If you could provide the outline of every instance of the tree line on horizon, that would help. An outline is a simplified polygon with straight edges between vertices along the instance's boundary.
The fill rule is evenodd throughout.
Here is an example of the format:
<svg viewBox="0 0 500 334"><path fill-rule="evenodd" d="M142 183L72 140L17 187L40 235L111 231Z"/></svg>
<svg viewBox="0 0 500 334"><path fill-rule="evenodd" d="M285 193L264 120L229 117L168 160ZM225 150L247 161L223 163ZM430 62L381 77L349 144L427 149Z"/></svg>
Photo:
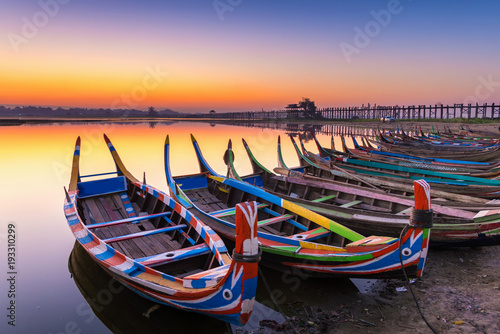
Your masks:
<svg viewBox="0 0 500 334"><path fill-rule="evenodd" d="M45 117L49 116L58 117L142 117L157 117L182 116L186 115L170 109L165 109L157 111L153 106L149 107L147 111L135 109L121 109L99 108L86 108L72 107L68 108L56 107L58 108L39 106L22 106L8 107L0 105L0 116L34 116ZM284 108L292 114L301 111L307 118L318 118L320 115L314 101L312 101L308 98L303 98L297 104L290 104ZM213 116L217 111L211 110L207 113Z"/></svg>
<svg viewBox="0 0 500 334"><path fill-rule="evenodd" d="M67 108L57 107L57 108L37 106L22 106L10 107L0 106L0 116L42 116L71 117L84 117L91 116L98 117L118 117L141 116L143 117L148 116L152 117L161 116L177 116L181 113L169 109L165 109L157 111L154 107L149 107L147 111L135 109L121 109L99 108L77 108L79 107Z"/></svg>

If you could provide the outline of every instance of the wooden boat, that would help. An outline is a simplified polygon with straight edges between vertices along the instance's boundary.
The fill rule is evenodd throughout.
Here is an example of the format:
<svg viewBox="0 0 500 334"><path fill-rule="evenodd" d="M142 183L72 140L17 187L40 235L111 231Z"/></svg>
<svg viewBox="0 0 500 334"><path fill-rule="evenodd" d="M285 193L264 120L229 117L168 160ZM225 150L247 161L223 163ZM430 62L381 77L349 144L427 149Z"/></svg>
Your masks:
<svg viewBox="0 0 500 334"><path fill-rule="evenodd" d="M69 225L77 240L99 265L120 282L140 295L155 302L184 310L205 314L227 322L239 325L246 323L250 316L255 298L259 255L255 221L247 218L255 214L255 203L236 204L236 244L232 258L220 237L209 227L166 194L151 186L137 180L125 167L109 139L104 136L117 168L117 172L83 176L79 174L80 138L76 142L69 189L66 193L64 211ZM99 178L106 177L83 182L83 178Z"/></svg>
<svg viewBox="0 0 500 334"><path fill-rule="evenodd" d="M432 137L434 137L438 139L452 140L473 141L489 141L493 142L493 141L498 139L498 135L495 137L486 137L479 134L472 133L468 134L464 133L462 134L440 133L438 134L432 134Z"/></svg>
<svg viewBox="0 0 500 334"><path fill-rule="evenodd" d="M476 171L485 171L494 169L500 167L500 162L479 162L463 160L443 159L436 157L420 157L407 154L388 152L378 150L365 142L365 140L362 136L363 145L358 144L357 140L353 137L352 138L355 149L345 149L346 145L343 145L344 151L349 151L354 156L361 155L363 157L367 155L370 157L381 157L389 159L393 159L399 161L408 161L413 163L434 164L437 166L455 167L459 168L470 169ZM316 138L316 143L322 157L330 156L321 150L322 148ZM343 143L346 141L343 137Z"/></svg>
<svg viewBox="0 0 500 334"><path fill-rule="evenodd" d="M481 135L487 138L498 139L500 139L500 129L497 131L478 130L474 130L470 128L467 124L463 130L460 130L464 132L464 135Z"/></svg>
<svg viewBox="0 0 500 334"><path fill-rule="evenodd" d="M401 133L397 133L390 131L383 133L379 130L379 135L384 139L390 142L403 145L404 146L436 147L439 149L454 150L465 150L483 148L497 145L500 141L491 139L489 140L473 140L451 139L436 138L436 136L426 136L421 129L419 130L416 129L412 136Z"/></svg>
<svg viewBox="0 0 500 334"><path fill-rule="evenodd" d="M403 276L402 266L410 276L420 277L426 257L430 230L427 225L408 225L403 229L400 238L371 236L366 237L334 221L247 183L221 176L210 167L203 156L196 140L191 136L200 167L201 172L196 174L173 177L170 170L169 145L168 135L165 145L165 167L167 180L172 196L176 197L190 210L194 210L204 217L206 222L220 234L234 239L234 203L247 200L257 201L259 209L258 214L258 238L263 252L261 264L280 270L293 273L297 270L305 271L310 276L384 277L393 278ZM402 252L402 264L400 260L400 250L407 250Z"/></svg>
<svg viewBox="0 0 500 334"><path fill-rule="evenodd" d="M292 172L290 176L276 175L268 170L256 159L244 139L243 144L249 157L253 170L252 174L240 177L233 164L234 158L231 145L229 144L226 162L230 176L252 184L257 184L267 191L304 207L333 219L354 230L365 235L378 234L397 237L407 222L413 201L409 196L415 196L411 191L405 196L392 195L385 192L360 185L337 182L326 182L322 179L300 174L294 177ZM433 202L433 226L430 240L432 246L484 246L500 244L500 219L494 214L488 218L477 204L468 206L463 202L442 201L440 205L436 204L437 200ZM482 207L486 210L492 210L496 207ZM462 208L452 207L451 204ZM476 216L480 217L475 221Z"/></svg>
<svg viewBox="0 0 500 334"><path fill-rule="evenodd" d="M439 157L449 159L457 159L482 162L495 161L500 160L500 145L496 144L481 148L471 148L468 150L459 147L454 149L449 147L445 149L441 146L437 145L431 146L428 145L424 147L420 146L412 146L410 147L399 144L393 143L383 136L379 135L378 137L379 141L375 142L371 142L377 145L381 151L400 153L405 154L409 152L413 155L424 157L439 155Z"/></svg>
<svg viewBox="0 0 500 334"><path fill-rule="evenodd" d="M169 307L158 308L158 304L142 297L113 279L103 268L94 261L92 257L82 246L76 240L68 261L68 268L76 286L89 305L84 308L78 308L87 315L84 319L92 319L90 312L94 313L105 326L109 329L109 333L127 333L158 334L160 328L168 328L169 333L199 333L210 327L213 332L224 333L227 329L227 324L217 319L192 312L185 312L175 308ZM153 312L150 316L144 316ZM72 333L62 331L61 333Z"/></svg>
<svg viewBox="0 0 500 334"><path fill-rule="evenodd" d="M291 140L299 155L299 159L306 164L312 163L323 168L327 169L333 166L362 175L370 175L378 178L409 179L413 180L420 179L424 179L428 182L435 184L446 185L458 185L487 187L492 186L498 188L500 187L500 180L476 177L465 175L459 175L415 168L401 166L377 162L367 161L343 157L343 158L328 159L322 158L318 155L306 150L301 140L301 144L303 153L299 151L292 136Z"/></svg>
<svg viewBox="0 0 500 334"><path fill-rule="evenodd" d="M424 160L416 158L404 157L392 157L381 155L373 154L373 151L369 151L361 148L357 143L354 137L353 140L355 148L354 149L348 148L345 142L345 138L342 136L343 148L349 158L354 158L360 160L386 164L390 165L421 169L433 171L437 171L441 173L451 173L457 175L463 175L475 177L492 179L500 176L500 168L499 163L483 165L475 165L456 162L457 163L445 163L429 160ZM335 156L330 156L325 158L332 160L338 158ZM325 156L320 154L323 158Z"/></svg>
<svg viewBox="0 0 500 334"><path fill-rule="evenodd" d="M412 179L417 179L419 176L402 175L402 177L397 177L389 174L371 170L367 167L363 168L357 167L345 168L345 165L341 165L327 161L323 161L316 156L312 155L304 156L293 139L294 138L290 138L298 156L300 163L300 167L293 168L295 171L329 180L336 180L345 181L347 178L350 182L366 184L375 189L382 189L394 192L400 192L407 193L412 186ZM433 182L431 193L439 193L438 197L448 198L455 201L459 195L466 195L470 198L474 197L478 197L486 199L497 199L500 195L500 187L495 185L481 185L469 184L458 180L454 181L433 180L431 177L426 179ZM288 175L290 168L287 167L281 155L281 146L280 139L278 136L278 168L274 171L280 174ZM497 180L485 180L490 182L494 182Z"/></svg>
<svg viewBox="0 0 500 334"><path fill-rule="evenodd" d="M466 130L461 130L459 134L454 135L449 133L442 133L444 134L437 133L433 130L429 133L425 134L420 127L418 136L414 136L417 138L429 139L434 140L441 140L449 142L470 143L482 143L482 144L498 142L500 133L499 133L494 136L485 137L478 134L472 133Z"/></svg>
<svg viewBox="0 0 500 334"><path fill-rule="evenodd" d="M331 144L331 149L327 148L320 145L314 133L315 132L310 131L311 134L316 143L317 143L319 152L322 157L330 157L349 156L347 155L349 154L344 151L340 151L336 150L334 140L332 135L330 140Z"/></svg>
<svg viewBox="0 0 500 334"><path fill-rule="evenodd" d="M500 139L500 132L496 132L484 130L473 130L467 125L465 129L461 129L457 135L458 136L466 138L471 138L474 140L496 140Z"/></svg>

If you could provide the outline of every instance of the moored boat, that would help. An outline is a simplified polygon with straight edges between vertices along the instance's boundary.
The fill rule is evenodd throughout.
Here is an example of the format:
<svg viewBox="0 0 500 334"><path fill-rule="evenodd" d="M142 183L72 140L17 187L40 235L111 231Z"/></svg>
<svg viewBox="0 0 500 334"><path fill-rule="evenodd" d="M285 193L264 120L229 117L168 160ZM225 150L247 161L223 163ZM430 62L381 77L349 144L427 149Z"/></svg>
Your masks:
<svg viewBox="0 0 500 334"><path fill-rule="evenodd" d="M493 185L500 186L500 181L494 178L500 174L498 169L487 172L480 171L474 172L471 171L462 173L457 171L435 170L423 169L420 165L416 166L407 166L391 162L382 162L375 159L361 159L346 157L323 158L319 155L306 150L300 136L299 138L302 149L302 154L315 163L319 165L331 165L331 164L363 174L367 174L378 175L388 177L416 179L422 178L429 182L438 182L442 184L450 184L461 183L473 185ZM293 143L294 139L290 137Z"/></svg>
<svg viewBox="0 0 500 334"><path fill-rule="evenodd" d="M75 284L87 303L86 307L79 307L80 314L86 314L89 320L96 319L89 313L92 312L109 329L109 333L127 333L158 334L160 328L168 329L168 333L200 333L208 327L215 332L222 333L227 330L227 323L211 317L192 312L187 312L171 307L161 307L156 303L142 297L115 280L99 265L94 261L92 256L76 240L68 260L68 268ZM88 332L82 328L82 333ZM93 333L100 333L94 330Z"/></svg>
<svg viewBox="0 0 500 334"><path fill-rule="evenodd" d="M460 146L423 143L418 143L414 142L407 145L400 142L395 142L379 133L377 142L371 141L383 151L406 154L410 151L412 155L423 157L426 157L439 155L440 158L453 159L467 160L479 162L498 161L500 158L500 144L497 142L487 145L476 147Z"/></svg>
<svg viewBox="0 0 500 334"><path fill-rule="evenodd" d="M392 189L397 189L402 186L411 187L413 180L422 178L433 185L433 189L449 193L460 194L484 198L490 198L495 199L499 197L500 193L500 180L479 178L467 176L442 173L398 166L388 166L378 163L372 163L355 159L339 158L332 160L322 158L318 155L306 152L307 156L302 153L292 137L290 138L297 153L301 166L301 171L308 174L329 179L346 178L351 178L371 185L376 188L385 187ZM279 168L288 169L279 155ZM280 147L280 141L277 146Z"/></svg>
<svg viewBox="0 0 500 334"><path fill-rule="evenodd" d="M240 176L233 165L234 157L231 146L229 144L226 162L230 176L252 184L258 185L267 191L273 193L310 210L329 217L358 232L369 235L374 234L397 236L406 223L412 206L414 193L409 191L405 196L390 194L382 190L373 189L362 184L348 184L334 181L330 181L300 173L291 172L289 176L274 174L267 169L256 159L244 139L243 144L250 159L253 171L250 175ZM486 215L496 209L493 203L489 209L486 200L479 200L468 196L456 197L469 203L447 200L443 201L433 200L433 227L430 240L432 246L487 246L500 244L500 219L496 214ZM477 203L471 205L473 201Z"/></svg>
<svg viewBox="0 0 500 334"><path fill-rule="evenodd" d="M414 162L425 164L434 164L440 166L445 166L463 168L467 168L478 171L481 170L490 170L494 168L500 167L500 162L479 162L464 160L443 159L434 156L430 157L421 157L410 155L410 151L406 154L394 153L381 151L376 149L370 145L366 144L363 138L362 138L364 145L359 145L355 138L353 137L354 150L350 149L346 150L354 154L361 154L364 156L368 155L370 157L382 157L386 159L390 159ZM321 147L318 141L316 146ZM345 147L343 144L343 148L345 152Z"/></svg>
<svg viewBox="0 0 500 334"><path fill-rule="evenodd" d="M458 175L465 175L484 178L494 178L500 176L500 166L499 162L491 163L472 164L457 160L448 162L437 161L430 158L412 157L407 155L391 156L380 154L380 151L368 150L361 148L354 137L352 138L355 148L348 148L343 137L342 140L344 151L351 157L362 160L378 162L389 164L422 169L433 170L446 173L452 173ZM330 159L337 158L331 155Z"/></svg>
<svg viewBox="0 0 500 334"><path fill-rule="evenodd" d="M187 208L200 214L203 220L219 233L229 238L234 238L234 204L240 201L250 200L258 202L258 238L263 252L261 264L280 270L293 272L297 269L304 270L311 276L378 277L394 278L403 276L402 267L411 277L420 277L426 260L430 229L428 225L407 225L402 230L400 238L381 236L372 236L366 237L332 220L249 184L217 174L208 164L203 156L196 140L192 137L193 144L201 168L200 173L173 177L170 168L170 143L168 135L165 144L165 167L167 180L172 196L178 198Z"/></svg>
<svg viewBox="0 0 500 334"><path fill-rule="evenodd" d="M76 143L69 187L66 196L64 211L70 228L77 240L99 265L120 282L138 294L155 302L184 310L205 314L233 324L241 325L247 322L251 314L256 292L257 276L257 263L260 257L255 225L256 221L247 218L255 214L255 203L237 204L235 210L238 217L236 222L235 247L232 258L221 238L212 230L168 195L147 184L136 179L126 168L109 139L104 136L117 168L116 172L82 176L79 171L80 151L80 137Z"/></svg>

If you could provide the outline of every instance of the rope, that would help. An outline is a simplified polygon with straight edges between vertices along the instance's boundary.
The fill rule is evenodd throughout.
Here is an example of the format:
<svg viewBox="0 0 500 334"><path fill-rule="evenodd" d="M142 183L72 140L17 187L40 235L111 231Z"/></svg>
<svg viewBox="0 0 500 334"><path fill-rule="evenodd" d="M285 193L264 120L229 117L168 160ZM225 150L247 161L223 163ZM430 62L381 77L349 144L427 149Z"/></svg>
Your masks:
<svg viewBox="0 0 500 334"><path fill-rule="evenodd" d="M423 228L432 228L433 226L433 210L421 210L413 208L410 215L410 221L409 225L412 227Z"/></svg>
<svg viewBox="0 0 500 334"><path fill-rule="evenodd" d="M252 263L256 263L260 261L262 253L262 249L259 247L257 254L253 255L243 255L238 253L234 250L233 249L232 257L235 261L239 262Z"/></svg>
<svg viewBox="0 0 500 334"><path fill-rule="evenodd" d="M289 319L288 318L283 311L273 296L273 294L272 294L269 286L260 267L260 265L258 269L259 276L260 276L269 295L271 299L271 300L276 307L277 309L285 319Z"/></svg>
<svg viewBox="0 0 500 334"><path fill-rule="evenodd" d="M399 248L398 246L401 266L403 273L405 277L405 282L407 287L411 293L415 302L417 308L421 317L423 320L433 333L438 334L436 330L429 324L422 311L420 307L417 299L409 282L409 280L404 267L402 256L401 243L401 239L404 233L408 228L407 224L403 229L400 234L399 241Z"/></svg>

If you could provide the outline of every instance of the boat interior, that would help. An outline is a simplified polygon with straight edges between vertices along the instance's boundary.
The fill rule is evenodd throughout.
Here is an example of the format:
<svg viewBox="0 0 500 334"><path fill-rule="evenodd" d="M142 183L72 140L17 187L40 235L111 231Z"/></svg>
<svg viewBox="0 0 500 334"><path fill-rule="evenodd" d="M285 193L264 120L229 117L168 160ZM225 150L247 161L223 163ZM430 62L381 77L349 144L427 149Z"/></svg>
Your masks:
<svg viewBox="0 0 500 334"><path fill-rule="evenodd" d="M210 249L192 226L182 217L163 202L149 193L145 192L122 176L111 178L79 182L78 211L87 228L103 241L127 256L145 265L152 267L161 272L180 278L187 278L191 275L218 267L219 263Z"/></svg>
<svg viewBox="0 0 500 334"><path fill-rule="evenodd" d="M208 213L212 216L234 223L234 208L237 203L248 201L256 201L258 204L258 231L297 240L312 241L319 243L342 247L350 241L337 234L329 231L306 218L256 196L235 188L229 187L211 178L205 173L195 175L175 177L176 182L181 185L182 190L191 201L200 209ZM197 179L199 180L190 187L192 179ZM314 230L315 234L310 232Z"/></svg>

